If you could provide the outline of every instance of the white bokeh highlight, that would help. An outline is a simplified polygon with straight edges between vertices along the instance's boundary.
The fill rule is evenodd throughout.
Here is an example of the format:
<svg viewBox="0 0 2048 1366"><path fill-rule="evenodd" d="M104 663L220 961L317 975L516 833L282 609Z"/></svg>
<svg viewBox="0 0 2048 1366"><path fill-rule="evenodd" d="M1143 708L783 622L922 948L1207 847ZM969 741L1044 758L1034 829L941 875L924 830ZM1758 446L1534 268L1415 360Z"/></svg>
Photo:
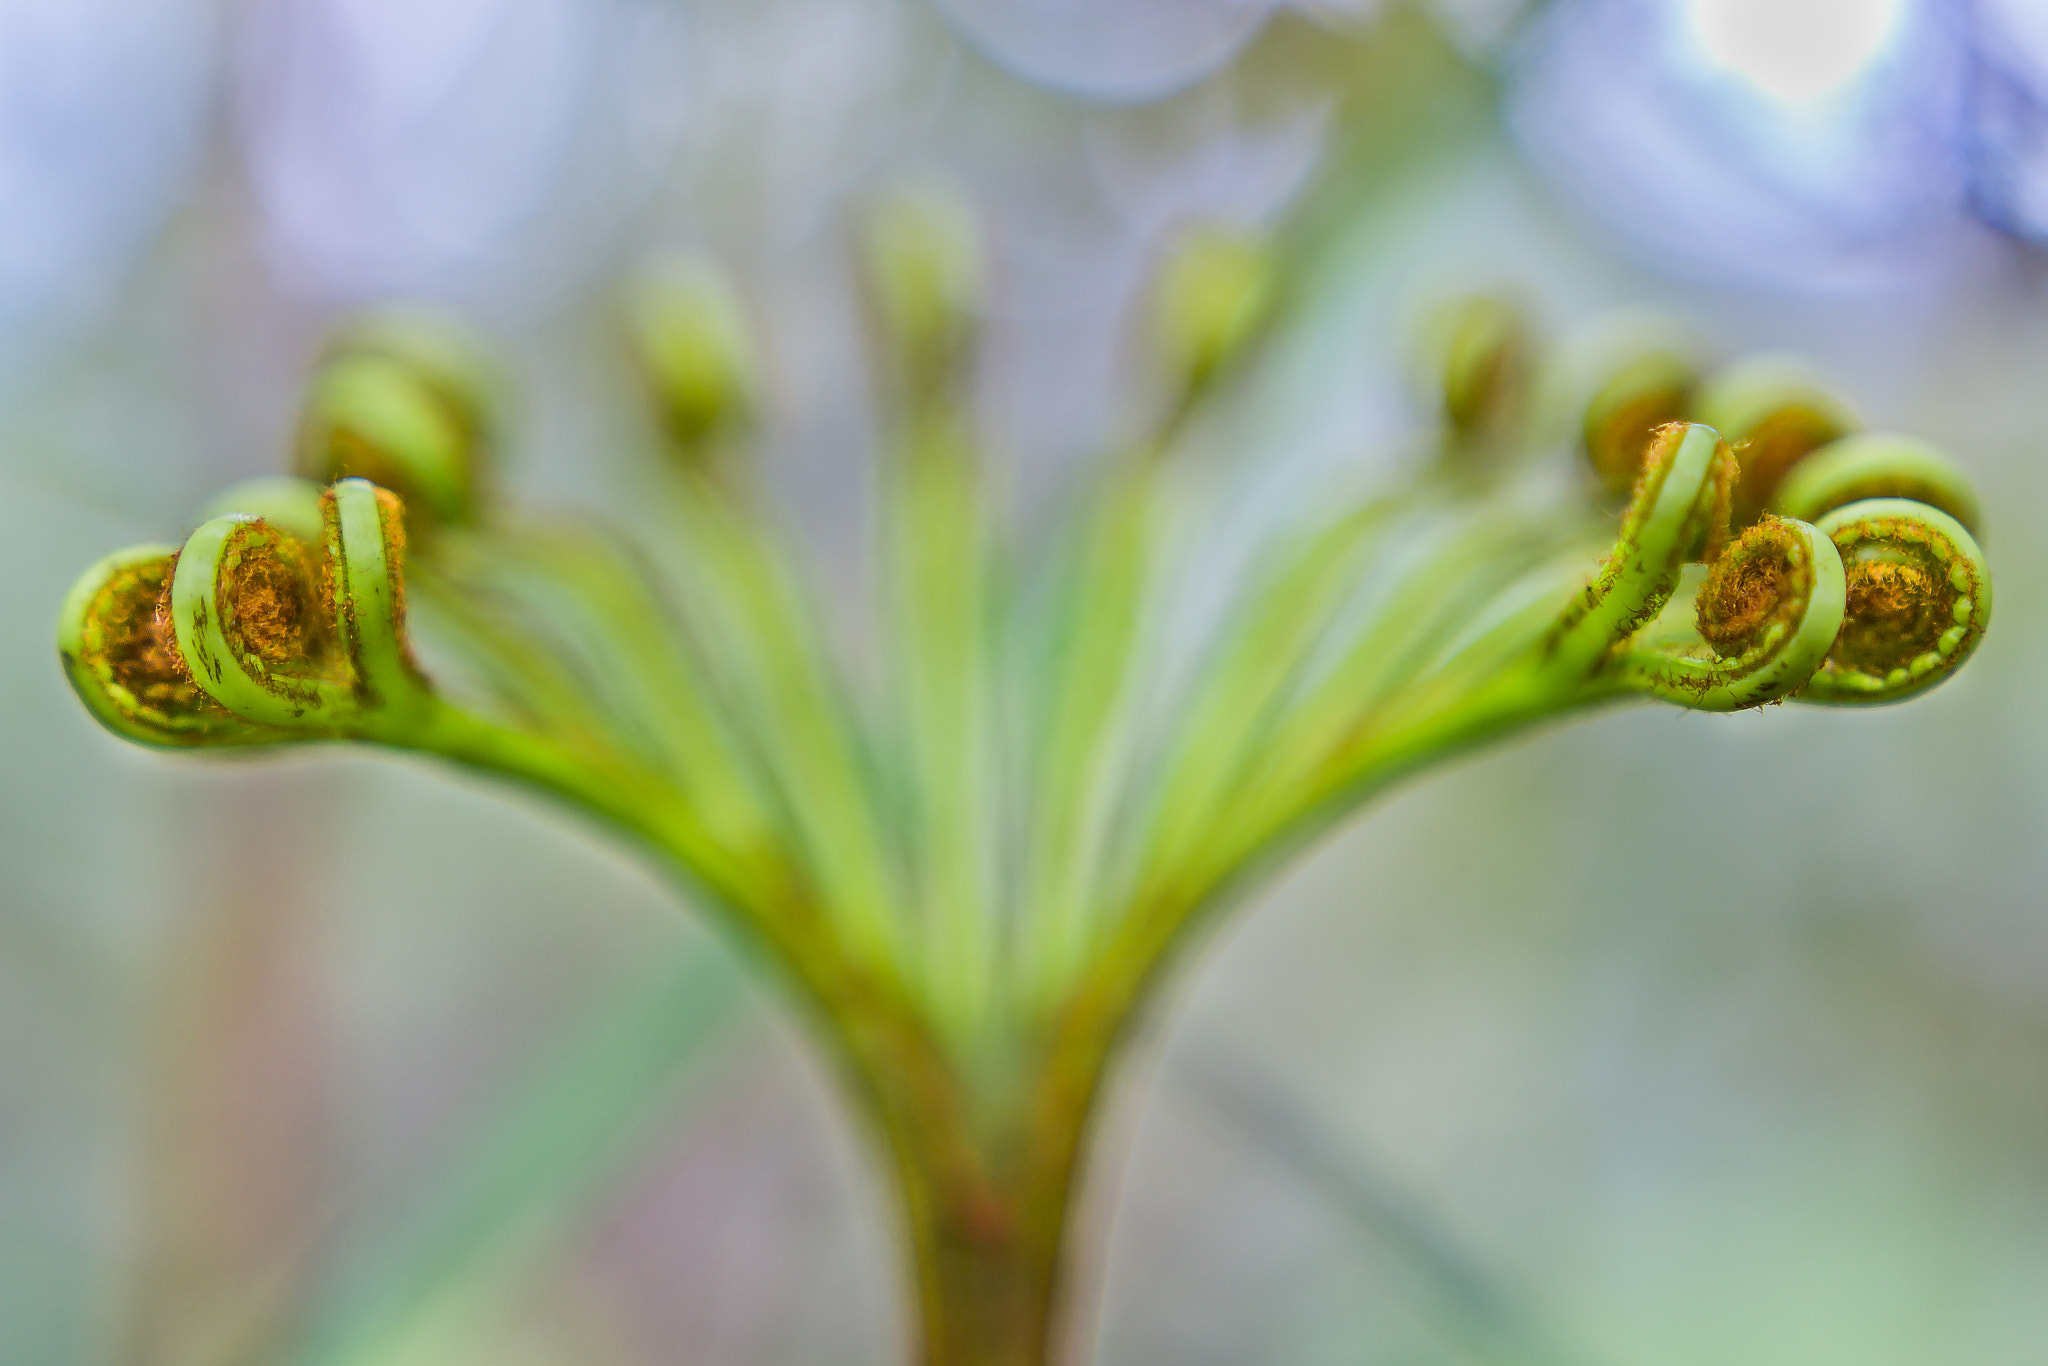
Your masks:
<svg viewBox="0 0 2048 1366"><path fill-rule="evenodd" d="M1780 22L1776 55L1742 47L1724 30L1717 50L1697 22L1692 0L1558 0L1528 35L1511 68L1507 104L1510 127L1528 158L1570 204L1657 265L1702 280L1805 292L1855 293L1920 287L1965 268L1981 231L1969 212L1969 170L1959 153L1973 67L1959 30L1940 7L1898 0L1897 18L1823 58L1797 56L1805 29ZM1785 0L1786 5L1833 4L1839 0Z"/></svg>
<svg viewBox="0 0 2048 1366"><path fill-rule="evenodd" d="M1808 104L1851 83L1872 64L1899 35L1902 0L1691 0L1691 23L1698 42L1708 57L1771 97L1789 104Z"/></svg>

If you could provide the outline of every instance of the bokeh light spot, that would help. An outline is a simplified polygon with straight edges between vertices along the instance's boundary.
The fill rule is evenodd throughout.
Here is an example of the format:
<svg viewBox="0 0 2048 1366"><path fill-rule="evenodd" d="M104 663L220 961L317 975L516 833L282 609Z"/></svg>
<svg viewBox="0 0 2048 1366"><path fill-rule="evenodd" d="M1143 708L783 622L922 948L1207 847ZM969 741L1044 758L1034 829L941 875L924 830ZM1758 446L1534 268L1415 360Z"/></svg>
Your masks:
<svg viewBox="0 0 2048 1366"><path fill-rule="evenodd" d="M1844 87L1881 57L1900 26L1901 0L1690 0L1693 24L1699 42L1710 59L1773 98L1787 104L1808 104Z"/></svg>

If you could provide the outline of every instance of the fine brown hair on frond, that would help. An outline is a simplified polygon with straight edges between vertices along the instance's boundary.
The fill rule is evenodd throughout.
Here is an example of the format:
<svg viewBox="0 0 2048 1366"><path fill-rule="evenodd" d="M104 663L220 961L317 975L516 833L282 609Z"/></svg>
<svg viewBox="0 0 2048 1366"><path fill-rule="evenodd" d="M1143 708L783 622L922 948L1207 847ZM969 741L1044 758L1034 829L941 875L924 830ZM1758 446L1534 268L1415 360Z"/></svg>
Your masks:
<svg viewBox="0 0 2048 1366"><path fill-rule="evenodd" d="M222 626L230 645L243 657L252 657L271 669L298 672L322 668L330 654L331 614L323 593L325 578L315 552L268 526L257 524L237 536L234 549L224 564L220 595L225 611Z"/></svg>
<svg viewBox="0 0 2048 1366"><path fill-rule="evenodd" d="M384 540L386 571L389 577L394 625L399 639L406 643L407 656L410 661L410 641L406 631L407 609L404 567L408 540L406 505L401 496L388 489L379 486L376 491L381 532Z"/></svg>
<svg viewBox="0 0 2048 1366"><path fill-rule="evenodd" d="M1748 648L1788 606L1795 602L1801 590L1803 574L1798 554L1799 539L1779 519L1769 518L1745 531L1716 561L1696 600L1696 629L1720 657L1733 657Z"/></svg>
<svg viewBox="0 0 2048 1366"><path fill-rule="evenodd" d="M1954 595L1942 578L1922 563L1903 560L1852 558L1845 568L1846 606L1844 623L1833 653L1843 666L1879 673L1935 648L1943 632L1951 623Z"/></svg>
<svg viewBox="0 0 2048 1366"><path fill-rule="evenodd" d="M1719 440L1716 446L1711 477L1713 498L1698 558L1708 564L1718 563L1728 544L1731 532L1733 508L1739 486L1741 471L1737 456L1727 441Z"/></svg>
<svg viewBox="0 0 2048 1366"><path fill-rule="evenodd" d="M177 647L169 606L169 590L178 555L173 554L159 562L133 566L110 581L92 608L99 655L111 680L127 690L143 705L166 712L186 709L202 698Z"/></svg>
<svg viewBox="0 0 2048 1366"><path fill-rule="evenodd" d="M1638 507L1644 506L1646 493L1654 480L1660 478L1668 449L1682 442L1688 430L1688 424L1682 421L1671 421L1656 428L1643 448L1640 460L1634 472L1631 496L1633 504Z"/></svg>
<svg viewBox="0 0 2048 1366"><path fill-rule="evenodd" d="M160 559L131 564L111 575L87 610L81 641L82 660L110 687L126 697L119 703L146 724L175 727L189 718L227 714L198 688L178 647L169 603L170 587L178 556L173 552Z"/></svg>

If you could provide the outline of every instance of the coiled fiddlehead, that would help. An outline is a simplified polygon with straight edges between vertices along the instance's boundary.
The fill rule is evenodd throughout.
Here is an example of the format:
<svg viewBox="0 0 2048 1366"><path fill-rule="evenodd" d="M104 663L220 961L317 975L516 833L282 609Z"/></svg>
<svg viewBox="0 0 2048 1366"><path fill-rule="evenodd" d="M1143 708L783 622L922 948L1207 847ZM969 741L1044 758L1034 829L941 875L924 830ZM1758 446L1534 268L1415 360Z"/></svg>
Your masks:
<svg viewBox="0 0 2048 1366"><path fill-rule="evenodd" d="M1833 442L1817 450L1793 467L1771 498L1768 508L1779 515L1812 520L1848 503L1873 498L1903 498L1935 507L1972 532L1982 523L1978 500L1966 474L1950 457L1932 445L1918 439L1886 433L1860 433Z"/></svg>
<svg viewBox="0 0 2048 1366"><path fill-rule="evenodd" d="M632 327L675 446L720 446L721 478L679 481L680 542L650 583L637 556L588 533L508 528L481 497L492 430L486 364L444 327L387 320L349 330L322 361L301 428L301 466L334 484L270 480L236 487L181 548L145 546L96 565L73 594L59 635L68 675L96 717L126 737L173 748L357 738L449 756L563 792L668 845L720 887L748 884L763 907L798 881L868 962L948 984L996 977L1002 929L949 939L949 917L994 918L991 840L997 703L1007 688L1048 690L1013 706L1046 730L1027 786L1041 805L1018 876L1033 913L1016 931L1029 1001L1054 1002L1123 895L1180 905L1302 820L1413 764L1524 723L1635 694L1711 711L1792 699L1851 704L1902 699L1950 676L1982 640L1991 604L1973 493L1956 464L1921 441L1860 432L1844 405L1779 363L1734 366L1702 384L1686 356L1658 349L1629 362L1591 401L1580 430L1601 483L1630 491L1611 549L1587 571L1585 509L1533 516L1516 504L1514 464L1464 459L1521 441L1533 331L1498 302L1457 309L1438 373L1451 474L1440 459L1412 490L1337 517L1255 587L1182 720L1162 715L1156 756L1132 748L1134 649L1145 638L1147 527L1177 474L1153 456L1265 326L1272 258L1239 237L1197 234L1168 263L1159 346L1171 382L1160 428L1081 517L1080 593L1051 592L1052 639L1086 644L1039 679L996 678L995 559L966 409L977 282L961 213L929 195L880 219L867 240L887 402L904 428L890 478L892 703L852 698L746 484L755 387L732 288L699 263L689 286L647 296ZM453 706L429 684L406 643L407 543L421 559L416 577L483 709ZM1118 832L1125 807L1159 828ZM986 1018L987 1003L956 1002L955 1019ZM1352 576L1400 578L1354 594Z"/></svg>
<svg viewBox="0 0 2048 1366"><path fill-rule="evenodd" d="M418 720L429 694L404 641L403 512L397 497L360 479L346 479L319 496L323 537L313 545L264 519L236 512L208 519L178 548L144 546L103 561L82 579L65 608L59 647L73 684L94 714L129 737L160 745L242 744L285 739L379 738Z"/></svg>
<svg viewBox="0 0 2048 1366"><path fill-rule="evenodd" d="M1733 710L1772 701L1803 685L1823 658L1842 621L1843 585L1839 558L1819 531L1803 522L1771 518L1727 544L1731 502L1740 474L1734 455L1715 431L1700 424L1673 424L1662 429L1650 446L1617 548L1588 592L1586 615L1565 638L1580 651L1610 640L1617 655L1612 675L1620 686L1700 709ZM1710 563L1704 576L1694 576L1691 610L1671 610L1688 561Z"/></svg>
<svg viewBox="0 0 2048 1366"><path fill-rule="evenodd" d="M1861 426L1847 407L1812 380L1802 368L1778 357L1760 357L1728 367L1705 382L1691 405L1691 417L1717 429L1734 447L1740 473L1732 496L1731 515L1737 529L1755 523L1763 514L1783 479L1812 453Z"/></svg>
<svg viewBox="0 0 2048 1366"><path fill-rule="evenodd" d="M1562 637L1562 652L1593 650L1603 638L1616 642L1619 681L1627 688L1706 710L1733 710L1787 697L1830 703L1876 703L1911 697L1949 676L1975 650L1989 621L1989 568L1962 518L1976 517L1976 498L1957 465L1925 442L1866 434L1841 439L1775 469L1772 508L1724 546L1730 519L1739 521L1740 490L1755 468L1730 467L1731 452L1709 427L1673 425L1653 441L1617 548ZM1682 558L1704 561L1681 596Z"/></svg>
<svg viewBox="0 0 2048 1366"><path fill-rule="evenodd" d="M415 310L391 310L366 316L339 333L329 346L308 393L297 438L299 472L321 484L352 477L364 478L399 495L414 535L476 520L492 442L491 393L497 383L494 367L479 345L464 331L433 314Z"/></svg>
<svg viewBox="0 0 2048 1366"><path fill-rule="evenodd" d="M1660 429L1647 452L1616 544L1574 609L1559 623L1554 653L1563 669L1599 673L1609 655L1660 614L1678 587L1685 563L1716 554L1726 535L1729 502L1737 473L1732 453L1714 430L1703 425L1674 423Z"/></svg>
<svg viewBox="0 0 2048 1366"><path fill-rule="evenodd" d="M171 545L143 545L112 554L87 571L74 587L61 612L58 637L60 656L70 684L95 718L117 734L143 744L176 748L256 743L283 737L269 728L252 726L217 704L197 686L177 647L166 599L179 550Z"/></svg>
<svg viewBox="0 0 2048 1366"><path fill-rule="evenodd" d="M1971 532L1981 519L1977 498L1966 476L1950 457L1928 443L1897 435L1869 433L1845 437L1819 449L1789 471L1770 502L1786 516L1811 518L1831 539L1843 560L1846 592L1845 618L1829 655L1800 694L1804 700L1831 703L1878 703L1900 700L1923 691L1951 675L1976 649L1990 620L1991 582L1986 561Z"/></svg>
<svg viewBox="0 0 2048 1366"><path fill-rule="evenodd" d="M1776 700L1805 685L1828 653L1843 621L1845 591L1841 559L1820 529L1803 522L1771 518L1752 526L1723 551L1699 581L1688 614L1679 602L1675 631L1651 627L1629 645L1621 665L1633 689L1701 710L1734 710Z"/></svg>
<svg viewBox="0 0 2048 1366"><path fill-rule="evenodd" d="M1970 657L1983 638L1991 613L1991 579L1981 551L1967 530L1952 517L1927 504L1907 499L1881 498L1854 502L1825 514L1818 524L1839 550L1845 569L1847 607L1841 630L1827 659L1799 695L1806 700L1831 703L1880 703L1904 700L1946 679Z"/></svg>
<svg viewBox="0 0 2048 1366"><path fill-rule="evenodd" d="M1638 489L1621 540L1646 565L1670 545L1643 500L1645 489L1709 477L1723 506L1710 525L1684 598L1620 652L1626 686L1690 706L1727 710L1785 697L1832 703L1884 702L1912 696L1949 676L1976 648L1989 618L1989 575L1971 532L1981 516L1976 496L1960 466L1927 442L1894 434L1860 432L1849 409L1784 360L1766 358L1728 367L1695 391L1689 366L1676 356L1656 351L1625 364L1594 397L1585 416L1585 447L1597 476L1611 489L1632 477ZM1645 418L1687 410L1727 441L1727 465L1706 477L1704 446L1685 459L1669 425L1647 443L1641 433ZM1666 598L1654 575L1638 575L1653 591L1624 583L1627 558L1619 551L1590 595L1613 595L1644 610ZM1664 517L1677 517L1683 500L1674 496ZM1718 543L1732 533L1736 538L1723 555ZM1610 611L1606 625L1627 625Z"/></svg>
<svg viewBox="0 0 2048 1366"><path fill-rule="evenodd" d="M1431 350L1435 354L1446 462L1456 472L1481 473L1499 466L1527 431L1534 397L1538 349L1532 325L1522 311L1503 299L1479 294L1457 302L1435 325L1440 334Z"/></svg>
<svg viewBox="0 0 2048 1366"><path fill-rule="evenodd" d="M1629 358L1589 399L1582 423L1582 441L1593 472L1608 493L1618 498L1627 496L1635 485L1648 449L1660 428L1683 419L1700 378L1690 360L1673 351L1659 347Z"/></svg>
<svg viewBox="0 0 2048 1366"><path fill-rule="evenodd" d="M1951 674L1975 649L1989 619L1989 574L1974 538L1944 506L1974 516L1975 498L1954 463L1923 443L1873 435L1846 438L1778 471L1775 508L1728 541L1742 482L1752 474L1710 427L1676 424L1663 428L1649 448L1617 547L1558 630L1555 653L1564 668L1585 668L1623 688L1706 710L1736 710L1784 698L1841 703L1890 701L1922 691ZM1613 668L1601 665L1603 649L1613 651ZM1871 498L1873 492L1920 496Z"/></svg>

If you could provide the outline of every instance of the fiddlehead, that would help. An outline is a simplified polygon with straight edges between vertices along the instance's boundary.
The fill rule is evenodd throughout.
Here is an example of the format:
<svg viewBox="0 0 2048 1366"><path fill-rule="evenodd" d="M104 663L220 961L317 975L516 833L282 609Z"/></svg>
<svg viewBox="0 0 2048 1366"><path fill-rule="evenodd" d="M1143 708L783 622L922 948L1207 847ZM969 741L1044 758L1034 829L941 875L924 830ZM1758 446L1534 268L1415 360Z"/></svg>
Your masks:
<svg viewBox="0 0 2048 1366"><path fill-rule="evenodd" d="M1890 433L1858 433L1818 449L1791 469L1770 500L1769 509L1781 516L1813 520L1838 507L1868 498L1903 498L1933 506L1972 531L1982 523L1979 502L1966 473L1945 453L1925 441Z"/></svg>
<svg viewBox="0 0 2048 1366"><path fill-rule="evenodd" d="M179 549L142 547L102 562L81 579L64 614L59 643L72 682L95 715L120 733L152 743L184 746L381 735L417 719L429 694L404 642L403 513L396 497L356 478L321 494L322 540L311 544L270 522L244 513L227 513L203 522Z"/></svg>
<svg viewBox="0 0 2048 1366"><path fill-rule="evenodd" d="M1572 610L1558 623L1553 654L1568 671L1597 672L1603 660L1661 612L1678 588L1685 563L1715 555L1726 535L1728 510L1737 471L1733 454L1717 432L1701 424L1674 424L1661 428L1648 449L1615 546Z"/></svg>
<svg viewBox="0 0 2048 1366"><path fill-rule="evenodd" d="M659 261L642 271L626 300L625 321L631 345L666 433L677 455L691 466L702 465L732 442L750 420L758 407L758 367L752 333L734 281L711 258L678 254Z"/></svg>
<svg viewBox="0 0 2048 1366"><path fill-rule="evenodd" d="M1827 658L1800 693L1801 699L1826 703L1883 703L1901 700L1928 689L1951 675L1977 649L1990 619L1992 582L1980 548L1961 522L1926 503L1900 498L1877 498L1851 503L1821 516L1818 525L1838 549L1844 565L1846 600L1844 622Z"/></svg>
<svg viewBox="0 0 2048 1366"><path fill-rule="evenodd" d="M1857 429L1861 425L1845 405L1817 386L1802 370L1780 359L1761 357L1729 367L1706 382L1693 402L1691 417L1716 429L1733 445L1740 473L1730 509L1734 527L1742 529L1758 521L1788 473L1815 451Z"/></svg>
<svg viewBox="0 0 2048 1366"><path fill-rule="evenodd" d="M677 534L646 558L589 531L520 527L479 512L488 422L476 388L417 352L352 341L323 364L302 432L302 466L335 486L273 481L236 488L181 548L146 546L99 564L71 596L60 634L67 672L93 714L122 736L165 747L363 739L511 777L611 823L759 933L833 1028L920 1195L942 1261L980 1237L1013 1159L1063 1182L1104 1058L1186 928L1296 844L1402 775L1523 728L1635 695L1720 711L1794 698L1846 703L1894 701L1946 678L1981 640L1991 600L1967 483L1940 454L1896 438L1843 438L1849 419L1823 395L1718 382L1703 395L1675 354L1634 365L1597 397L1582 430L1602 482L1631 498L1603 558L1613 508L1513 460L1552 427L1531 411L1526 332L1496 305L1469 306L1442 361L1440 455L1395 496L1313 511L1226 589L1233 614L1210 642L1175 639L1165 571L1176 564L1191 463L1162 458L1192 412L1227 397L1268 326L1276 259L1257 243L1222 235L1187 244L1155 296L1163 412L1111 467L1028 591L988 505L969 382L982 282L956 216L932 205L891 218L868 244L886 410L901 421L882 490L888 668L848 670L742 462L757 395L731 295L708 278L644 297L633 334L675 452ZM408 540L427 634L440 624L436 693L406 643Z"/></svg>
<svg viewBox="0 0 2048 1366"><path fill-rule="evenodd" d="M1435 325L1441 334L1430 349L1437 356L1435 383L1440 399L1446 459L1453 470L1475 474L1495 466L1526 435L1536 387L1537 339L1526 315L1507 301L1484 294L1458 301Z"/></svg>
<svg viewBox="0 0 2048 1366"><path fill-rule="evenodd" d="M1628 359L1594 394L1587 405L1582 424L1582 442L1592 470L1606 491L1617 499L1628 496L1637 481L1646 453L1660 428L1683 419L1700 379L1691 361L1671 350L1654 349Z"/></svg>
<svg viewBox="0 0 2048 1366"><path fill-rule="evenodd" d="M1154 286L1150 339L1160 367L1167 400L1161 436L1170 435L1192 407L1212 391L1229 370L1252 349L1252 344L1269 319L1275 302L1276 268L1271 244L1257 234L1209 222L1185 230L1168 246Z"/></svg>
<svg viewBox="0 0 2048 1366"><path fill-rule="evenodd" d="M1588 656L1607 635L1617 650L1612 680L1623 687L1703 710L1733 710L1783 698L1835 703L1877 703L1910 697L1949 676L1975 649L1989 620L1989 569L1967 526L1978 516L1976 496L1958 465L1924 441L1865 433L1807 447L1807 440L1845 418L1842 407L1822 395L1781 385L1756 399L1769 450L1740 446L1706 457L1707 427L1665 428L1651 446L1618 545L1566 632ZM1769 508L1722 549L1729 521L1739 527L1757 479L1769 484ZM1704 570L1679 573L1684 558L1707 562Z"/></svg>
<svg viewBox="0 0 2048 1366"><path fill-rule="evenodd" d="M409 529L418 537L444 525L464 525L476 520L492 440L491 395L496 383L494 367L468 333L431 314L404 310L370 315L340 333L328 347L306 401L297 438L299 472L320 483L360 477L395 493L405 506Z"/></svg>
<svg viewBox="0 0 2048 1366"><path fill-rule="evenodd" d="M59 618L59 652L69 683L96 720L118 735L147 745L178 748L260 743L283 737L279 731L249 723L219 705L198 687L177 648L167 600L177 547L146 544L113 554L88 570L73 587Z"/></svg>
<svg viewBox="0 0 2048 1366"><path fill-rule="evenodd" d="M1880 703L1909 697L1945 679L1975 650L1989 621L1991 579L1970 529L1979 515L1977 498L1962 470L1939 449L1908 437L1865 433L1819 442L1849 420L1840 404L1815 391L1751 370L1749 382L1728 386L1715 401L1729 420L1748 424L1750 443L1736 446L1732 490L1725 462L1715 472L1685 441L1705 442L1705 428L1665 429L1649 451L1619 547L1587 597L1660 607L1655 620L1620 648L1617 680L1626 687L1700 709L1735 709L1787 697L1830 703ZM1698 533L1685 516L1709 518L1689 596L1665 609L1673 546ZM1724 552L1716 544L1728 519L1738 526L1764 489L1767 506ZM1610 607L1599 620L1626 629L1627 619ZM1682 494L1703 479L1689 510ZM1719 506L1708 512L1704 496L1711 486Z"/></svg>
<svg viewBox="0 0 2048 1366"><path fill-rule="evenodd" d="M1629 688L1700 710L1735 710L1779 699L1805 684L1826 656L1843 621L1845 591L1842 561L1826 535L1807 522L1767 517L1727 546L1698 582L1690 604L1680 601L1628 645L1619 665Z"/></svg>

